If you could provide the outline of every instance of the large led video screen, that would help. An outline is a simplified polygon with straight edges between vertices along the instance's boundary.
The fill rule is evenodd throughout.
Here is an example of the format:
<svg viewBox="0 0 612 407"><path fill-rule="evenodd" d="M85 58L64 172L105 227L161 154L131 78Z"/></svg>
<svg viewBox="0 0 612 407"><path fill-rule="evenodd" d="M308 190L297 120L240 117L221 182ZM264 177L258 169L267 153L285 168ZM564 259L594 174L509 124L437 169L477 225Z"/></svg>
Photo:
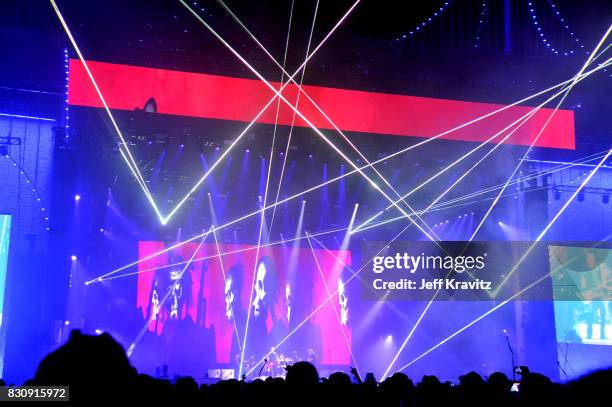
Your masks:
<svg viewBox="0 0 612 407"><path fill-rule="evenodd" d="M141 241L139 245L139 259L136 305L143 320L143 328L129 348L132 360L139 368L148 369L172 363L173 369L198 375L212 367L238 368L243 357L243 373L253 373L254 369L267 370L261 373L275 374L271 369L282 369L281 365L301 360L309 360L321 365L348 366L351 362L351 338L349 302L356 300L349 297L344 285L351 262L351 253L346 250L337 251L286 246L263 247L241 244L188 243L170 250L161 255L153 255L168 248L167 244L159 241ZM244 336L248 322L248 335L245 343Z"/></svg>
<svg viewBox="0 0 612 407"><path fill-rule="evenodd" d="M553 289L557 338L558 343L578 343L588 345L612 345L612 326L610 302L612 295L612 250L603 248L550 246L550 260Z"/></svg>
<svg viewBox="0 0 612 407"><path fill-rule="evenodd" d="M11 215L4 215L0 214L0 334L6 328L4 327L5 321L4 307L6 292L6 279L8 267L9 247L11 224ZM0 335L0 377L2 377L4 356L4 340Z"/></svg>
<svg viewBox="0 0 612 407"><path fill-rule="evenodd" d="M590 247L582 247L578 245L549 246L549 257L553 291L557 347L557 357L560 377L578 377L598 369L607 368L612 362L610 347L612 343L612 270L612 250L599 243Z"/></svg>

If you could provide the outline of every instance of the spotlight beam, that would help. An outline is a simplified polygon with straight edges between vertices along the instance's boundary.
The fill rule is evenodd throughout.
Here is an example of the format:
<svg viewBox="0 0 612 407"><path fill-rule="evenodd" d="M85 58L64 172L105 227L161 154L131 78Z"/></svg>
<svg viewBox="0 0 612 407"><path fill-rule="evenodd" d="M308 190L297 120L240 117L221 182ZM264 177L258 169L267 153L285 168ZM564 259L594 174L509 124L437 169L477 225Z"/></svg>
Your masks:
<svg viewBox="0 0 612 407"><path fill-rule="evenodd" d="M350 231L352 231L356 217L357 212L359 205L360 204L356 203L349 223L348 229L349 233L348 232L346 237L345 235L345 240L348 239L350 239ZM315 235L311 235L312 238Z"/></svg>
<svg viewBox="0 0 612 407"><path fill-rule="evenodd" d="M128 167L133 174L159 219L162 220L163 218L151 194L132 154L126 141L115 120L105 99L102 94L98 85L93 76L77 43L62 14L54 0L50 0L51 5L82 64L99 98L102 103L115 131L121 142L120 147L124 148L127 154L127 157L121 149L119 150Z"/></svg>
<svg viewBox="0 0 612 407"><path fill-rule="evenodd" d="M562 89L536 107L532 108L529 112L520 117L488 139L469 151L465 154L408 192L401 197L404 199L416 192L426 185L440 176L461 162L509 129L527 117L531 117L538 110L548 103L553 100L566 90ZM393 206L389 205L384 210L379 212L358 226L355 231L368 224L379 217L383 212L391 208ZM572 79L574 81L569 86L570 91L575 83L575 80L581 80L585 78L581 76L584 70L580 70L582 71ZM510 132L504 139L500 140L502 142L508 139L514 132ZM541 131L531 144L533 146L542 133Z"/></svg>
<svg viewBox="0 0 612 407"><path fill-rule="evenodd" d="M320 275L329 299L330 298L334 298L338 293L337 289L334 294L332 294L327 283L319 262L313 247L312 242L309 236L308 232L306 232L307 240L312 252L314 260ZM342 334L344 339L351 358L357 370L359 375L361 376L358 365L345 332L339 315L334 303L331 303L331 306L337 319L339 328Z"/></svg>
<svg viewBox="0 0 612 407"><path fill-rule="evenodd" d="M218 221L212 198L210 193L208 193L207 197L211 214L212 221L213 223L213 227L214 229L214 225L218 223Z"/></svg>
<svg viewBox="0 0 612 407"><path fill-rule="evenodd" d="M328 296L328 298L324 301L316 308L306 317L273 348L274 350L280 346L287 340L324 307L327 303L331 301L333 297ZM357 272L352 275L346 280L346 285L361 273L365 267L371 263L373 258L379 255L384 249L384 246L383 249L379 250L369 261L364 263L364 264ZM247 376L255 370L270 354L269 352L250 369L246 374ZM404 228L387 243L390 244L402 235L411 225L409 224ZM332 295L337 295L338 291L337 289Z"/></svg>
<svg viewBox="0 0 612 407"><path fill-rule="evenodd" d="M184 0L179 0L211 33L255 75L278 97L290 108L324 141L353 168L377 191L393 206L394 206L408 219L431 241L436 241L427 231L412 219L404 209L400 206L377 184L366 174L341 150L327 137L305 116L282 95L282 88L280 92L272 85L247 61L204 20L187 5ZM286 82L289 83L295 75L294 75ZM353 7L357 4L360 0L357 0Z"/></svg>
<svg viewBox="0 0 612 407"><path fill-rule="evenodd" d="M439 240L435 233L427 224L401 196L397 191L368 159L355 145L312 98L308 94L302 87L305 69L305 67L299 84L294 80L290 79L291 82L296 85L298 92L295 106L298 106L300 95L304 95L312 105L328 122L366 163L376 174L381 180L407 207L428 230L437 240ZM221 0L216 0L226 11L244 30L265 54L269 57L272 62L286 74L289 75L284 68L265 47L228 6ZM297 110L294 110L290 131L281 172L281 180L277 192L276 201L278 201L284 168L287 157ZM308 47L310 47L310 41L314 27L314 20L313 22ZM273 220L276 207L273 210ZM317 0L317 9L319 4ZM315 11L315 20L316 18L316 9Z"/></svg>

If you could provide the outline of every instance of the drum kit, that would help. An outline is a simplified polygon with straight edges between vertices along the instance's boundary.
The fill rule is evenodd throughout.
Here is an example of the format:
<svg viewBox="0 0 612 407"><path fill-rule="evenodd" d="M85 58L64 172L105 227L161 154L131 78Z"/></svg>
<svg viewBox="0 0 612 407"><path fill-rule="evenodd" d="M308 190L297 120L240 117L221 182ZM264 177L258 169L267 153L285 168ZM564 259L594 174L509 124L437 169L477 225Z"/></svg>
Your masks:
<svg viewBox="0 0 612 407"><path fill-rule="evenodd" d="M288 367L302 359L297 358L297 352L292 353L296 356L285 355L282 353L271 352L269 356L267 361L264 366L263 370L263 374L267 376L278 377L285 377L286 373Z"/></svg>
<svg viewBox="0 0 612 407"><path fill-rule="evenodd" d="M268 355L263 364L258 374L262 377L286 377L287 369L292 365L301 361L307 361L316 365L317 360L315 352L311 349L308 349L308 358L303 358L297 350L292 351L290 354L286 355L281 352L271 351ZM245 371L249 373L257 363L252 355L251 358L244 361Z"/></svg>

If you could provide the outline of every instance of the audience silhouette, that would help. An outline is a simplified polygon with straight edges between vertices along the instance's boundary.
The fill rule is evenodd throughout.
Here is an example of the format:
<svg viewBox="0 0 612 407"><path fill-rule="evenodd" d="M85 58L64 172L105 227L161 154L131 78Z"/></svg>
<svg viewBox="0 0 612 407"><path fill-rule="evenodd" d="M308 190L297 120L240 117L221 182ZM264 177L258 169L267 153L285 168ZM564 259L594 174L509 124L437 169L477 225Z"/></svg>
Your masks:
<svg viewBox="0 0 612 407"><path fill-rule="evenodd" d="M476 372L470 372L459 378L459 383L441 382L436 376L424 376L416 385L405 373L396 373L379 383L371 373L362 380L356 369L351 369L352 377L342 372L334 372L327 378L320 378L316 367L307 362L298 362L287 368L286 378L259 378L251 381L231 379L200 385L192 377L178 377L173 380L140 374L131 365L122 346L107 333L97 336L86 335L74 330L68 341L41 361L33 379L26 381L26 385L48 386L53 385L70 386L70 400L75 401L119 401L160 404L229 406L238 405L331 405L436 406L440 405L499 406L584 405L588 402L601 402L612 381L612 369L598 371L574 381L561 385L538 373L524 372L517 387L504 373L494 373L486 380ZM0 385L6 384L0 378Z"/></svg>

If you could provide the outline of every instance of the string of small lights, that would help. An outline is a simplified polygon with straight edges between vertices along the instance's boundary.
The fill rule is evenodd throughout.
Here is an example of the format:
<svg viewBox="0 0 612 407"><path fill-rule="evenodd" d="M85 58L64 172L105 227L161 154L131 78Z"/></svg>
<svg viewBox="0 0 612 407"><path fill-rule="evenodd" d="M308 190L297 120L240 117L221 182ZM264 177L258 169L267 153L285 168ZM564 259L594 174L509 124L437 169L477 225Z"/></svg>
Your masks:
<svg viewBox="0 0 612 407"><path fill-rule="evenodd" d="M563 17L558 9L558 6L551 0L547 0L549 4L553 11L553 13L557 19L561 24L564 28L574 40L577 43L581 43L581 40L577 37L575 33L570 27L565 18Z"/></svg>
<svg viewBox="0 0 612 407"><path fill-rule="evenodd" d="M400 37L396 38L396 42L403 40L409 39L418 33L423 31L435 20L445 13L453 2L453 0L448 0L443 3L434 13L416 25L413 29L403 33Z"/></svg>
<svg viewBox="0 0 612 407"><path fill-rule="evenodd" d="M481 44L482 31L483 29L484 23L486 16L488 7L487 2L486 0L483 0L481 7L481 11L479 15L479 22L477 30L475 48L480 48Z"/></svg>
<svg viewBox="0 0 612 407"><path fill-rule="evenodd" d="M562 50L554 46L551 42L545 35L541 24L538 18L536 11L536 7L534 1L528 1L528 10L531 16L530 20L536 30L537 35L539 39L545 47L547 49L552 53L556 55L565 55L563 56L575 55L579 50L572 48L573 49ZM584 48L584 45L579 45L578 48Z"/></svg>
<svg viewBox="0 0 612 407"><path fill-rule="evenodd" d="M65 135L64 135L66 142L69 140L70 118L69 105L68 101L69 83L69 57L68 50L66 47L64 50L65 81L65 114L64 121Z"/></svg>
<svg viewBox="0 0 612 407"><path fill-rule="evenodd" d="M26 184L32 187L32 191L37 203L41 204L40 210L45 222L45 226L46 230L49 230L49 220L48 211L42 202L42 198L39 193L38 189L29 175L23 169L15 159L9 154L4 156L7 159L11 161L14 167L16 167L20 174L20 176L24 176Z"/></svg>

